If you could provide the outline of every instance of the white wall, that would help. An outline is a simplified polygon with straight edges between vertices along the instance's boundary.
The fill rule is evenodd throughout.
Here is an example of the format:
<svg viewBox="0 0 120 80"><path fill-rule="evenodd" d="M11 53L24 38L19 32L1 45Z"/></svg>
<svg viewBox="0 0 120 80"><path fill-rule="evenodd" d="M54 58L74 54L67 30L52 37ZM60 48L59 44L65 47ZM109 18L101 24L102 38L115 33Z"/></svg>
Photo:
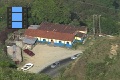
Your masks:
<svg viewBox="0 0 120 80"><path fill-rule="evenodd" d="M74 37L76 38L74 39L81 40L81 38L79 37Z"/></svg>
<svg viewBox="0 0 120 80"><path fill-rule="evenodd" d="M79 31L79 32L87 34L87 31Z"/></svg>
<svg viewBox="0 0 120 80"><path fill-rule="evenodd" d="M34 38L38 38L39 41L43 41L43 39L46 39L46 41L51 42L51 40L53 40L54 43L59 43L59 41L61 41L61 43L67 44L67 42L69 42L69 44L73 44L71 43L73 42L69 41L58 40L54 39L50 39L44 38L36 37Z"/></svg>

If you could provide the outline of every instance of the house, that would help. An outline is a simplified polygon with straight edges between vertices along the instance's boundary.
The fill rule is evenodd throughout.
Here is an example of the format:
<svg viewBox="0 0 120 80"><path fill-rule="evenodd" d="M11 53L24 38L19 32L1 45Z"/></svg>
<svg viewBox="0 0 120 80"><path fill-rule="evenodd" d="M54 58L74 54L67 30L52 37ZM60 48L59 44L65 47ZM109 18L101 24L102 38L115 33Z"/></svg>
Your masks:
<svg viewBox="0 0 120 80"><path fill-rule="evenodd" d="M28 37L34 37L38 39L38 42L46 43L50 44L54 43L54 46L62 46L71 47L72 45L72 43L75 37L74 34L64 33L56 32L52 31L38 30L31 29L27 29L25 32L25 36Z"/></svg>
<svg viewBox="0 0 120 80"><path fill-rule="evenodd" d="M43 21L40 25L39 29L41 30L52 31L57 32L66 33L75 34L76 32L80 32L86 34L87 34L87 28L85 26L79 27L72 26L70 25L66 25L54 23L44 22Z"/></svg>
<svg viewBox="0 0 120 80"><path fill-rule="evenodd" d="M21 52L21 48L17 47L19 46L13 45L11 46L7 46L7 52L9 56L10 56L12 60L16 62L17 60L17 62L21 62L22 60Z"/></svg>
<svg viewBox="0 0 120 80"><path fill-rule="evenodd" d="M82 42L83 42L85 37L86 37L87 32L87 28L85 27L76 27L68 25L57 24L53 23L44 22L42 23L41 23L39 28L37 29L26 29L25 34L26 37L36 38L38 39L37 42L52 44L55 46L65 46L70 48L71 46L72 48L72 45L76 40Z"/></svg>
<svg viewBox="0 0 120 80"><path fill-rule="evenodd" d="M72 26L70 25L66 25L54 23L44 22L43 21L40 25L39 29L41 30L50 31L58 32L63 33L67 33L76 35L75 40L80 41L78 42L83 42L83 41L85 38L87 34L87 27L83 26L79 27Z"/></svg>

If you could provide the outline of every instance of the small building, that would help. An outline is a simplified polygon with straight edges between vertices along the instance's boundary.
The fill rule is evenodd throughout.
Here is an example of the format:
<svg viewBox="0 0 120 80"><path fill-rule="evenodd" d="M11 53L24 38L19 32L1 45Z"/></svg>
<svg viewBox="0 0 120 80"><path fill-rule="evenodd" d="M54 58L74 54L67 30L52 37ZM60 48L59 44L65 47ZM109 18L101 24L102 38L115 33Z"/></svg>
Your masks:
<svg viewBox="0 0 120 80"><path fill-rule="evenodd" d="M58 24L56 23L42 22L40 25L39 29L41 30L50 31L58 32L63 33L75 34L76 32L80 32L86 34L87 34L87 27L83 26L79 26L77 27L69 25Z"/></svg>
<svg viewBox="0 0 120 80"><path fill-rule="evenodd" d="M37 42L51 44L55 46L65 46L70 48L74 42L75 41L83 42L86 36L87 32L87 28L85 27L78 27L67 25L58 24L52 23L44 22L42 23L41 23L39 28L37 29L26 29L25 34L23 34L27 37L37 38Z"/></svg>
<svg viewBox="0 0 120 80"><path fill-rule="evenodd" d="M75 40L79 42L83 42L86 37L86 34L82 33L80 33L78 32L75 36Z"/></svg>
<svg viewBox="0 0 120 80"><path fill-rule="evenodd" d="M37 29L41 26L39 25L31 25L27 28L30 29Z"/></svg>
<svg viewBox="0 0 120 80"><path fill-rule="evenodd" d="M41 30L50 31L56 32L65 33L77 35L75 38L75 40L78 40L76 41L80 40L80 42L83 42L87 34L87 27L83 26L79 26L77 27L69 25L67 25L52 23L46 22L42 22L40 25L39 29Z"/></svg>
<svg viewBox="0 0 120 80"><path fill-rule="evenodd" d="M10 56L12 60L16 62L17 61L18 62L22 62L22 57L21 52L22 54L21 49L21 48L15 45L11 46L7 46L7 52L9 56Z"/></svg>
<svg viewBox="0 0 120 80"><path fill-rule="evenodd" d="M25 32L25 36L28 37L34 37L38 39L37 42L46 43L50 44L54 44L54 46L62 46L71 47L72 45L72 43L74 39L74 34L63 33L50 31L39 30L27 29Z"/></svg>
<svg viewBox="0 0 120 80"><path fill-rule="evenodd" d="M31 37L27 37L29 36L25 37L24 36L23 43L28 45L26 46L28 49L32 49L34 47L37 40L37 38Z"/></svg>

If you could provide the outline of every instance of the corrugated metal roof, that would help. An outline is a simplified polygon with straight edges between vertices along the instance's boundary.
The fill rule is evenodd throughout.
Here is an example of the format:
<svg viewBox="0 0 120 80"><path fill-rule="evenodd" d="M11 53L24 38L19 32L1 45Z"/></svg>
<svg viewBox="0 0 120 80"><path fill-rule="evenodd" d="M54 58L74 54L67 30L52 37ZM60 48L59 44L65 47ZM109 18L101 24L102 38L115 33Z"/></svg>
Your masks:
<svg viewBox="0 0 120 80"><path fill-rule="evenodd" d="M39 29L36 27L30 27L32 26L28 27L28 29Z"/></svg>
<svg viewBox="0 0 120 80"><path fill-rule="evenodd" d="M27 28L30 29L37 29L41 26L39 25L31 25Z"/></svg>
<svg viewBox="0 0 120 80"><path fill-rule="evenodd" d="M58 24L46 22L42 22L40 25L40 28L38 29L43 30L52 31L56 32L67 33L71 33L72 34L76 32L74 31L79 31L77 30L82 31L86 31L88 29L85 27L77 27L69 25Z"/></svg>
<svg viewBox="0 0 120 80"><path fill-rule="evenodd" d="M38 38L31 38L25 37L23 40L24 43L30 44L34 44L37 39Z"/></svg>
<svg viewBox="0 0 120 80"><path fill-rule="evenodd" d="M30 29L26 29L25 34L25 35L33 37L39 37L51 39L55 39L67 41L73 41L74 39L75 34L74 36L74 34L64 33L57 32L51 31L38 30Z"/></svg>

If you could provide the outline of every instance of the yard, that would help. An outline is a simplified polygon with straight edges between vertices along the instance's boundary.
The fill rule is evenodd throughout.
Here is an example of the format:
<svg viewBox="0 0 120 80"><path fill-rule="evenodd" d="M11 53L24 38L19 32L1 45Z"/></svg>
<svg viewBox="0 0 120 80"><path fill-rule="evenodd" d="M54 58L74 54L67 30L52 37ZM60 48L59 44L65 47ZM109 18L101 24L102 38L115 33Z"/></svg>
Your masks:
<svg viewBox="0 0 120 80"><path fill-rule="evenodd" d="M26 63L30 63L29 62L34 64L33 68L30 69L29 72L36 73L37 73L49 65L55 62L65 58L73 56L73 55L82 52L79 50L74 50L63 48L57 47L49 46L45 44L46 45L37 44L32 50L35 54L35 56L31 57L24 53L23 52L24 60L24 64L22 66Z"/></svg>

